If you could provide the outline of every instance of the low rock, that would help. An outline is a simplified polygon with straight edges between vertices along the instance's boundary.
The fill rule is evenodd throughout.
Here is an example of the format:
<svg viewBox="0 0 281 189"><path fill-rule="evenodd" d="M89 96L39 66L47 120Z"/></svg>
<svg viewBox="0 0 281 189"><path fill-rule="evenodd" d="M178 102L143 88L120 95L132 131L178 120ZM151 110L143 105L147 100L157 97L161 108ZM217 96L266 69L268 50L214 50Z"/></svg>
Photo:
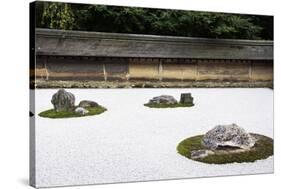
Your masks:
<svg viewBox="0 0 281 189"><path fill-rule="evenodd" d="M205 134L202 140L202 143L206 148L211 149L230 148L234 148L249 149L254 146L255 142L255 139L242 128L235 124L230 124L232 125L219 125L215 127L209 131Z"/></svg>
<svg viewBox="0 0 281 189"><path fill-rule="evenodd" d="M180 103L185 104L193 105L193 96L192 98L191 93L182 93L180 99Z"/></svg>
<svg viewBox="0 0 281 189"><path fill-rule="evenodd" d="M58 92L53 95L51 101L54 106L54 108L57 112L64 111L73 111L75 106L75 97L72 93L68 92L63 89L59 89Z"/></svg>
<svg viewBox="0 0 281 189"><path fill-rule="evenodd" d="M160 95L162 96L153 97L149 102L149 104L176 104L178 103L176 99L172 96L168 95Z"/></svg>
<svg viewBox="0 0 281 189"><path fill-rule="evenodd" d="M90 112L86 109L82 107L77 107L75 110L75 112L81 115L85 115Z"/></svg>
<svg viewBox="0 0 281 189"><path fill-rule="evenodd" d="M78 106L84 108L95 107L99 106L99 104L93 101L87 100L82 100L79 104Z"/></svg>
<svg viewBox="0 0 281 189"><path fill-rule="evenodd" d="M210 150L193 150L195 151L191 151L191 159L195 159L207 157L209 155L214 154L214 152Z"/></svg>

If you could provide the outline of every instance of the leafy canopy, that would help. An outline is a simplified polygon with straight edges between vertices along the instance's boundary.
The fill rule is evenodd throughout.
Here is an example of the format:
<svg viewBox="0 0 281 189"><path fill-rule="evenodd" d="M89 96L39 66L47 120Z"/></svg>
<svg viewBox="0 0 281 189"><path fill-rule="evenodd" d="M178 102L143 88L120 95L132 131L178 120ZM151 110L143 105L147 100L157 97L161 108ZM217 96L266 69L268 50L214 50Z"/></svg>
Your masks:
<svg viewBox="0 0 281 189"><path fill-rule="evenodd" d="M146 8L124 7L112 6L76 4L52 2L37 2L36 16L37 20L37 27L59 29L109 32L147 34L197 37L220 38L253 39L273 39L273 16L263 16L220 13L174 10L154 9Z"/></svg>

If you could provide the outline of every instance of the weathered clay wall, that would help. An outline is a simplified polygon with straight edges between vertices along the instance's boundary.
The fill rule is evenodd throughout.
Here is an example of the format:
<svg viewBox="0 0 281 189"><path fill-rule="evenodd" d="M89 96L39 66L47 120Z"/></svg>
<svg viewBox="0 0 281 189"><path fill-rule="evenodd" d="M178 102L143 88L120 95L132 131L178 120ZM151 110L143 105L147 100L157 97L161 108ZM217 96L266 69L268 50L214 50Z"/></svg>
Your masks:
<svg viewBox="0 0 281 189"><path fill-rule="evenodd" d="M122 81L126 82L130 81L171 82L175 81L190 82L202 82L215 81L216 83L223 82L259 82L268 81L272 83L273 79L273 41L245 40L211 39L180 37L127 34L106 33L98 32L84 32L43 29L36 29L36 45L35 49L36 59L35 70L36 78L46 81L73 81L77 80L98 81Z"/></svg>
<svg viewBox="0 0 281 189"><path fill-rule="evenodd" d="M141 80L159 80L160 78L160 70L159 61L157 58L156 60L150 59L130 59L129 64L129 73L130 79Z"/></svg>
<svg viewBox="0 0 281 189"><path fill-rule="evenodd" d="M250 79L256 81L267 81L269 80L273 81L273 62L267 63L269 62L262 62L258 63L253 63L251 64L251 68L249 72L250 72Z"/></svg>
<svg viewBox="0 0 281 189"><path fill-rule="evenodd" d="M198 67L197 80L219 80L234 81L238 81L249 80L250 78L249 72L250 66L250 64L246 62L245 63L241 62L230 63L226 62L211 62L209 61L205 62L203 61L198 63Z"/></svg>
<svg viewBox="0 0 281 189"><path fill-rule="evenodd" d="M47 56L37 56L36 67L36 76L38 79L53 80L106 80L104 81L111 80L117 80L115 79L125 80L127 79L128 69L128 60L124 59L117 59L111 58L107 59L88 57L69 57Z"/></svg>
<svg viewBox="0 0 281 189"><path fill-rule="evenodd" d="M266 81L273 80L273 63L270 61L266 61L220 60L194 60L168 59L122 58L108 58L86 57L78 57L38 56L36 70L36 76L38 79L53 80L90 80L105 81L116 80L125 81L136 80L153 81L204 81L208 80L219 81Z"/></svg>

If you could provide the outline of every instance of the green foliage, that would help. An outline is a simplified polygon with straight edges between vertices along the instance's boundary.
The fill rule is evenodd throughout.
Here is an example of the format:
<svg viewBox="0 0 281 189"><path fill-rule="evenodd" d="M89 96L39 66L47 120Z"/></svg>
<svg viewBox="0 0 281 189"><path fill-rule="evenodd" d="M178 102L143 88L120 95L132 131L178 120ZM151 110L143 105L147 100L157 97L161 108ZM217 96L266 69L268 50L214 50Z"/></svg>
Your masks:
<svg viewBox="0 0 281 189"><path fill-rule="evenodd" d="M65 3L51 3L44 6L43 11L41 24L46 25L53 29L59 29L72 30L75 26L75 21L73 12L69 4Z"/></svg>
<svg viewBox="0 0 281 189"><path fill-rule="evenodd" d="M96 106L98 107L93 107L85 108L90 112L84 115L81 115L73 111L64 111L58 112L53 109L47 110L40 113L39 112L39 116L47 118L67 118L78 117L91 116L100 114L106 111L106 108L105 108L101 106Z"/></svg>
<svg viewBox="0 0 281 189"><path fill-rule="evenodd" d="M37 27L62 29L91 31L146 34L165 35L199 37L218 38L256 39L273 39L273 17L269 16L259 16L221 13L203 12L176 10L153 9L145 8L126 7L97 5L91 5L63 3L37 2Z"/></svg>
<svg viewBox="0 0 281 189"><path fill-rule="evenodd" d="M148 103L143 105L151 108L170 108L185 107L191 107L195 105L193 104L185 104L179 103L173 104L169 104L161 103L163 104L159 103L161 104L153 103Z"/></svg>
<svg viewBox="0 0 281 189"><path fill-rule="evenodd" d="M269 156L273 155L273 141L271 138L261 135L255 134L251 134L254 136L258 139L255 145L251 150L237 153L219 153L219 150L215 151L215 154L211 155L206 156L208 157L195 159L193 160L197 161L212 164L222 164L231 163L238 162L236 163L249 162L253 162L257 160L264 159L268 158ZM201 142L203 135L199 135L197 136L191 137L184 140L178 144L177 149L178 153L190 159L191 159L191 151L205 149Z"/></svg>

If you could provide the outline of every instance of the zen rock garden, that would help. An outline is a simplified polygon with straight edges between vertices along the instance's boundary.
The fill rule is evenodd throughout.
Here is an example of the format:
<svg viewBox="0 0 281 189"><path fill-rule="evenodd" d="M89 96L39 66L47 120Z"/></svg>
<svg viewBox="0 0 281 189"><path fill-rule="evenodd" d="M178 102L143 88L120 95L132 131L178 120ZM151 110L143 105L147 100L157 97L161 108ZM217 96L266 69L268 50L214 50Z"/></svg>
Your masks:
<svg viewBox="0 0 281 189"><path fill-rule="evenodd" d="M204 135L200 135L188 138L179 143L178 148L177 146L178 153L190 159L206 163L217 164L221 164L237 162L253 162L260 159L265 159L273 154L273 139L262 135L252 133L248 133L241 127L235 124L229 125L219 125L210 130Z"/></svg>
<svg viewBox="0 0 281 189"><path fill-rule="evenodd" d="M212 164L219 164L249 162L254 162L254 161L267 158L273 154L273 139L259 134L245 132L247 131L236 124L231 124L229 125L218 125L208 131L203 135L199 135L188 138L180 142L177 147L178 153L189 159L196 161ZM75 95L63 89L59 89L51 98L51 102L53 105L53 109L47 110L40 113L38 116L50 118L66 118L87 116L91 116L103 113L107 110L96 102L89 100L81 100L76 107L75 102ZM156 96L149 100L149 102L143 105L152 108L165 108L188 107L194 106L193 99L191 93L181 93L179 102L173 96L167 95Z"/></svg>
<svg viewBox="0 0 281 189"><path fill-rule="evenodd" d="M68 118L75 117L90 116L100 114L107 110L105 108L101 106L97 103L93 101L87 100L83 100L77 105L79 106L75 106L75 96L71 93L63 89L59 89L52 97L51 102L53 104L54 108L49 110L44 111L39 114L39 116L43 117L54 118Z"/></svg>
<svg viewBox="0 0 281 189"><path fill-rule="evenodd" d="M143 105L152 108L168 108L185 107L189 107L194 106L193 99L193 98L191 95L191 93L183 93L182 92L179 103L173 96L167 95L163 95L154 97L151 99L150 99L148 103L147 103Z"/></svg>

